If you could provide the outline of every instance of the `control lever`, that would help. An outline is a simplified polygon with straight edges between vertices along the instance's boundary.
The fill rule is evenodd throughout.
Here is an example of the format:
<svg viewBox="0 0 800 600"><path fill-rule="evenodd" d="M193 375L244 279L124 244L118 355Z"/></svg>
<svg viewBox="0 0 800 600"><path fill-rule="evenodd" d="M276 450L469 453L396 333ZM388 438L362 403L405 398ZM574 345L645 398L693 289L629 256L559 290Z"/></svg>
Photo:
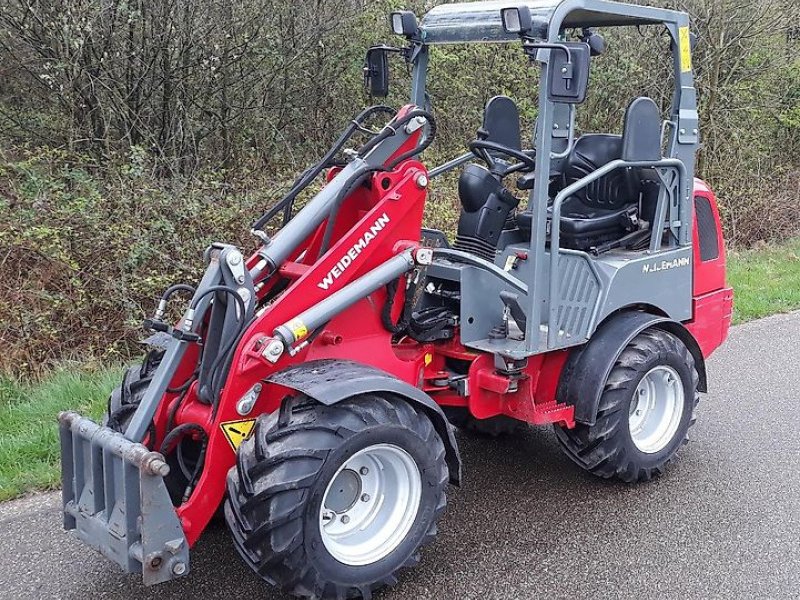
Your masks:
<svg viewBox="0 0 800 600"><path fill-rule="evenodd" d="M527 317L519 303L519 295L508 291L502 291L500 294L500 298L509 311L513 319L523 332L526 330Z"/></svg>

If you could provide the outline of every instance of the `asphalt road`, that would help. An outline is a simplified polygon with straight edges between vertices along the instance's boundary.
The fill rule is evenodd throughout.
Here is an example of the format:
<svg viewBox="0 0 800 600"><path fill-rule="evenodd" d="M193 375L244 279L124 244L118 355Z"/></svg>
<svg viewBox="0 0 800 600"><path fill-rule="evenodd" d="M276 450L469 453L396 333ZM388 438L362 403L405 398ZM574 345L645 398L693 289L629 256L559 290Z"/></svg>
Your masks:
<svg viewBox="0 0 800 600"><path fill-rule="evenodd" d="M775 317L733 329L730 341L710 362L711 394L703 398L692 441L664 478L636 487L596 480L578 470L562 455L550 430L533 430L515 439L488 441L460 437L467 481L461 489L453 489L437 541L424 552L421 566L405 574L398 586L379 595L379 599L550 598L800 598L800 328L800 314ZM194 552L190 577L149 590L61 531L57 496L49 494L0 505L0 598L138 599L221 598L281 598L241 564L221 524L208 531Z"/></svg>

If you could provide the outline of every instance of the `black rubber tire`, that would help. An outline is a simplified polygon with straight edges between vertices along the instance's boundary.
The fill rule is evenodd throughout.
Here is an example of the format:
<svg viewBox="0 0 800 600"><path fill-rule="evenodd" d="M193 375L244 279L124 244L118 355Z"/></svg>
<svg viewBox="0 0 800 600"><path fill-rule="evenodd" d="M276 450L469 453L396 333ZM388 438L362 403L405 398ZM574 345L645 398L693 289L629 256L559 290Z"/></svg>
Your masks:
<svg viewBox="0 0 800 600"><path fill-rule="evenodd" d="M693 357L686 347L678 338L663 330L652 329L639 334L620 355L604 386L595 425L577 424L574 430L555 425L556 436L566 455L582 468L601 478L615 478L629 483L645 481L662 474L668 465L688 441L688 431L695 421L695 409L699 401L698 376ZM684 388L684 406L678 428L672 439L661 451L651 454L640 451L633 442L629 426L629 409L638 385L648 371L660 365L670 366L680 375Z"/></svg>
<svg viewBox="0 0 800 600"><path fill-rule="evenodd" d="M454 408L445 408L445 413L451 424L465 432L493 438L498 438L513 435L525 430L529 425L524 422L504 415L483 419L477 419L465 408Z"/></svg>
<svg viewBox="0 0 800 600"><path fill-rule="evenodd" d="M258 418L252 435L240 445L237 455L237 465L228 472L225 515L237 549L247 564L266 581L287 593L302 597L325 598L371 597L373 591L383 586L396 584L399 569L413 567L419 562L419 547L432 541L437 532L437 521L445 509L448 471L445 461L445 447L427 416L400 398L370 394L355 397L333 406L325 406L303 396L285 400L281 410ZM324 547L319 529L319 511L328 482L347 459L361 449L377 443L391 443L399 446L412 456L420 470L423 488L420 507L410 532L395 550L377 562L362 566L348 566L336 560Z"/></svg>
<svg viewBox="0 0 800 600"><path fill-rule="evenodd" d="M121 385L112 391L108 400L107 410L102 420L102 425L109 425L109 416L119 412L123 406L139 404L152 379L154 373L160 363L164 353L160 350L148 352L142 364L131 366L124 372ZM119 419L114 419L110 426L115 429L124 428L132 415L131 411L128 415L123 414Z"/></svg>

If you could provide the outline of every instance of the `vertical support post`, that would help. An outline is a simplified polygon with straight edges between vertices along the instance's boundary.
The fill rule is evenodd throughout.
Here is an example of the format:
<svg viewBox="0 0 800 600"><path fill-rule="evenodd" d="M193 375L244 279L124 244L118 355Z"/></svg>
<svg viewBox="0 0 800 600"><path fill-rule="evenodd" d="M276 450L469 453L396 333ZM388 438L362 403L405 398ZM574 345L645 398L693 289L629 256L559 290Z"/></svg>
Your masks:
<svg viewBox="0 0 800 600"><path fill-rule="evenodd" d="M76 500L75 483L75 475L73 447L73 435L71 429L68 425L59 424L60 439L62 463L62 505L64 506ZM64 529L69 530L74 529L76 525L75 517L65 512L64 511L63 516Z"/></svg>
<svg viewBox="0 0 800 600"><path fill-rule="evenodd" d="M539 94L539 110L536 136L537 140L536 171L537 175L534 187L529 197L529 207L532 211L531 239L529 255L532 259L531 280L527 282L529 291L528 298L528 309L529 317L527 322L525 343L527 352L534 353L541 351L540 334L540 325L542 321L542 305L546 289L539 285L543 278L547 258L545 254L546 246L547 207L549 199L549 177L553 144L553 133L554 105L548 98L547 84L550 65L551 50L539 50L536 58L542 65L540 73ZM558 250L551 248L551 252Z"/></svg>
<svg viewBox="0 0 800 600"><path fill-rule="evenodd" d="M426 104L426 80L429 61L429 50L427 45L420 46L413 64L411 102L420 108L427 109Z"/></svg>
<svg viewBox="0 0 800 600"><path fill-rule="evenodd" d="M669 158L677 158L685 164L686 175L679 192L679 217L681 224L678 242L680 246L690 246L692 242L692 194L695 166L695 157L699 144L699 120L697 108L697 94L694 84L694 78L691 61L691 49L685 46L690 43L688 38L689 22L688 16L682 14L677 22L671 22L666 24L673 41L673 64L675 79L675 89L672 110L672 119L676 124L677 131L669 150Z"/></svg>

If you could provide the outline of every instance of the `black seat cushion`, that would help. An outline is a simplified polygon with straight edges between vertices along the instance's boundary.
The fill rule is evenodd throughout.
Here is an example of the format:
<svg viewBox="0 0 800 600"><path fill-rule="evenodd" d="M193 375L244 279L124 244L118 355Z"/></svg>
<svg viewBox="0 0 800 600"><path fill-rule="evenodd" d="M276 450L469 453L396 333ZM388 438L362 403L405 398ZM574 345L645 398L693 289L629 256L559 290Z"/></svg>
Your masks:
<svg viewBox="0 0 800 600"><path fill-rule="evenodd" d="M561 225L561 233L572 235L597 235L605 233L614 233L627 228L629 221L629 208L625 207L617 209L602 209L589 207L584 204L576 197L571 197L565 201L562 207L562 214ZM551 217L552 209L548 207L548 216Z"/></svg>
<svg viewBox="0 0 800 600"><path fill-rule="evenodd" d="M584 251L603 243L623 237L631 228L631 206L638 206L639 190L634 174L626 170L617 170L592 183L564 202L562 206L560 227L562 247ZM587 134L578 139L565 163L562 173L554 179L550 187L550 192L553 197L562 190L608 163L621 158L623 150L623 136L611 134ZM524 212L517 215L518 225L523 234L530 235L532 213ZM548 207L548 220L552 209Z"/></svg>
<svg viewBox="0 0 800 600"><path fill-rule="evenodd" d="M563 175L554 181L551 190L553 196L566 187L584 178L603 166L622 157L624 140L622 136L611 134L585 134L577 140L564 166ZM587 206L599 209L618 209L637 202L639 192L634 174L624 169L619 169L600 178L577 192L576 196Z"/></svg>
<svg viewBox="0 0 800 600"><path fill-rule="evenodd" d="M562 207L562 217L560 223L561 245L566 248L581 250L587 250L602 243L617 239L630 229L632 217L630 207L626 207L615 209L600 209L587 206L578 197L571 197L565 201ZM529 237L532 225L532 213L528 211L517 214L517 224L524 236ZM548 224L549 226L552 209L548 206Z"/></svg>

